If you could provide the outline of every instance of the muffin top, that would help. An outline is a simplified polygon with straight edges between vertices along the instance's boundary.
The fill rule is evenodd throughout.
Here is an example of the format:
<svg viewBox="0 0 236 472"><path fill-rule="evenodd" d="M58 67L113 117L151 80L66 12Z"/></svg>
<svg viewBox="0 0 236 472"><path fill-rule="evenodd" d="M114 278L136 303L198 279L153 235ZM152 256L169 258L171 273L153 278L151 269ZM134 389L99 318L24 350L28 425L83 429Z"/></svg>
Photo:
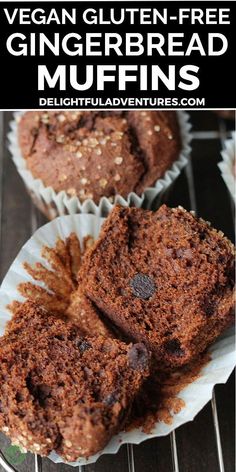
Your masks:
<svg viewBox="0 0 236 472"><path fill-rule="evenodd" d="M102 196L109 197L113 202L115 194L121 194L125 199L132 190L140 195L148 187L153 186L156 180L162 177L165 172L178 157L181 146L177 117L175 112L161 111L132 111L128 112L111 111L107 112L99 111L43 111L31 111L25 113L21 118L19 124L19 142L23 156L26 160L28 168L34 177L42 180L45 186L50 186L57 192L64 190L70 196L77 196L82 201L91 197L97 204Z"/></svg>

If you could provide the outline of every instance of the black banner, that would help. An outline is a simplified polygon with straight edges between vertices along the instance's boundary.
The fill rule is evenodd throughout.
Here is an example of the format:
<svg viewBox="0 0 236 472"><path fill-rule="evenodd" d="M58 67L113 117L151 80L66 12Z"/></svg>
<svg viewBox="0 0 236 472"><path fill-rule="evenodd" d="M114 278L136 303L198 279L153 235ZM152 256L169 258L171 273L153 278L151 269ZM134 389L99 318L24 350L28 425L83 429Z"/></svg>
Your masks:
<svg viewBox="0 0 236 472"><path fill-rule="evenodd" d="M0 2L0 52L1 60L0 109L38 108L129 108L236 108L235 78L235 3L230 1L152 2L147 1L99 2L83 2Z"/></svg>

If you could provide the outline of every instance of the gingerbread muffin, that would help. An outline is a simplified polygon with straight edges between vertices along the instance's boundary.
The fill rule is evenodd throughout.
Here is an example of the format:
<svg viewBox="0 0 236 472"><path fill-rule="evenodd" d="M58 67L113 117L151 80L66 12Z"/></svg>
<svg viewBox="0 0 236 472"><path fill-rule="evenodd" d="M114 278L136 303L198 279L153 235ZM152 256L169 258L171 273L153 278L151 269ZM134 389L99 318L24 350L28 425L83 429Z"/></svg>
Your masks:
<svg viewBox="0 0 236 472"><path fill-rule="evenodd" d="M105 223L98 240L85 258L80 276L83 281L86 294L99 308L110 319L128 336L137 342L143 341L154 354L160 367L176 367L186 364L202 352L233 322L234 248L232 244L222 233L215 230L206 222L181 208L171 209L163 205L156 213L134 208L115 207Z"/></svg>
<svg viewBox="0 0 236 472"><path fill-rule="evenodd" d="M22 116L18 125L18 139L22 154L26 161L26 166L35 179L41 179L45 187L52 187L55 192L65 191L70 197L77 196L81 202L91 198L97 205L103 195L113 202L114 196L118 194L126 198L131 191L141 195L145 189L154 185L157 180L163 176L166 170L170 168L174 161L178 159L181 146L180 132L176 113L168 111L132 111L128 112L78 111L50 111L46 112L38 111L29 111Z"/></svg>
<svg viewBox="0 0 236 472"><path fill-rule="evenodd" d="M50 314L33 303L28 301L21 306L9 325L6 333L0 340L0 429L8 435L14 443L45 456L55 449L66 461L71 461L94 454L104 447L111 437L123 426L131 407L134 396L138 393L143 381L149 375L149 356L144 344L127 345L119 341L101 336L83 338L74 324L66 323Z"/></svg>
<svg viewBox="0 0 236 472"><path fill-rule="evenodd" d="M114 335L112 327L108 320L104 318L97 308L93 304L90 299L85 296L84 292L80 286L71 296L70 304L67 309L66 314L66 319L68 319L76 325L84 336L92 336L101 335L107 337L113 337Z"/></svg>

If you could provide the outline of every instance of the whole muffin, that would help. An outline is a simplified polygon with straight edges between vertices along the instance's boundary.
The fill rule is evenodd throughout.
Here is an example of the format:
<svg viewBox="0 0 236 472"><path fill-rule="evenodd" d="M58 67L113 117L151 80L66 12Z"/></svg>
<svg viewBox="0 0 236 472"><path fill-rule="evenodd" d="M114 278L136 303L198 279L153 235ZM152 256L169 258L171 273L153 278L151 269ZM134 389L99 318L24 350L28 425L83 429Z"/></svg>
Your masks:
<svg viewBox="0 0 236 472"><path fill-rule="evenodd" d="M178 157L181 146L181 141L176 112L160 111L105 112L101 111L31 111L26 113L21 117L18 127L19 144L27 166L34 178L40 178L46 187L51 187L57 192L64 190L70 196L77 196L81 202L89 198L99 203L100 198L104 196L113 201L115 195L119 194L126 198L131 191L135 192L140 195L148 187L153 186L157 179L161 178L167 170Z"/></svg>

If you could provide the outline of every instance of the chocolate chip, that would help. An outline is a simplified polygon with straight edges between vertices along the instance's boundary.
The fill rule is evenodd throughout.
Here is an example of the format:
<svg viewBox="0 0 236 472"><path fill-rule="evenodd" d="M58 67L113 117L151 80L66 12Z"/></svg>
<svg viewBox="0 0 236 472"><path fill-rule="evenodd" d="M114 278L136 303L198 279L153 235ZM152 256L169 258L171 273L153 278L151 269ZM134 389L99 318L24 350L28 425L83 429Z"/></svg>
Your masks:
<svg viewBox="0 0 236 472"><path fill-rule="evenodd" d="M48 385L44 384L41 384L37 386L37 394L41 401L45 400L49 395L50 397L51 389Z"/></svg>
<svg viewBox="0 0 236 472"><path fill-rule="evenodd" d="M118 400L118 396L117 392L112 392L111 394L107 395L107 398L106 396L103 402L107 405L110 406L113 406Z"/></svg>
<svg viewBox="0 0 236 472"><path fill-rule="evenodd" d="M45 400L49 397L50 397L51 392L51 388L47 385L45 384L33 385L31 379L28 378L27 381L27 386L31 394L38 402L40 406L44 406L45 404Z"/></svg>
<svg viewBox="0 0 236 472"><path fill-rule="evenodd" d="M85 341L80 342L78 345L79 350L83 353L84 352L91 348L91 344L88 342L84 340Z"/></svg>
<svg viewBox="0 0 236 472"><path fill-rule="evenodd" d="M22 396L21 392L17 392L15 398L17 403L19 403L23 401L24 399L23 394Z"/></svg>
<svg viewBox="0 0 236 472"><path fill-rule="evenodd" d="M61 341L64 341L65 339L64 335L58 334L59 335L55 335L55 339L57 339Z"/></svg>
<svg viewBox="0 0 236 472"><path fill-rule="evenodd" d="M177 357L182 357L184 354L184 352L181 348L180 341L177 339L172 339L168 341L167 341L164 345L165 350L170 354Z"/></svg>
<svg viewBox="0 0 236 472"><path fill-rule="evenodd" d="M65 385L66 384L62 381L59 381L58 383L58 387L64 387Z"/></svg>
<svg viewBox="0 0 236 472"><path fill-rule="evenodd" d="M93 374L93 371L87 367L85 365L84 370L84 372L86 376L86 378L90 378Z"/></svg>
<svg viewBox="0 0 236 472"><path fill-rule="evenodd" d="M138 298L144 299L146 300L150 298L155 292L155 284L153 280L150 276L141 273L137 273L130 282L130 286L131 286L133 294Z"/></svg>
<svg viewBox="0 0 236 472"><path fill-rule="evenodd" d="M130 367L135 370L143 370L147 367L149 358L147 349L146 348L142 343L136 343L138 344L133 345L129 351L128 354L128 359Z"/></svg>
<svg viewBox="0 0 236 472"><path fill-rule="evenodd" d="M199 239L202 240L202 241L206 239L206 235L205 231L201 231L199 235Z"/></svg>
<svg viewBox="0 0 236 472"><path fill-rule="evenodd" d="M219 255L217 263L218 262L220 264L225 264L227 260L225 256L223 255Z"/></svg>
<svg viewBox="0 0 236 472"><path fill-rule="evenodd" d="M216 310L216 301L214 300L209 300L204 302L203 307L205 313L207 317L213 316Z"/></svg>

